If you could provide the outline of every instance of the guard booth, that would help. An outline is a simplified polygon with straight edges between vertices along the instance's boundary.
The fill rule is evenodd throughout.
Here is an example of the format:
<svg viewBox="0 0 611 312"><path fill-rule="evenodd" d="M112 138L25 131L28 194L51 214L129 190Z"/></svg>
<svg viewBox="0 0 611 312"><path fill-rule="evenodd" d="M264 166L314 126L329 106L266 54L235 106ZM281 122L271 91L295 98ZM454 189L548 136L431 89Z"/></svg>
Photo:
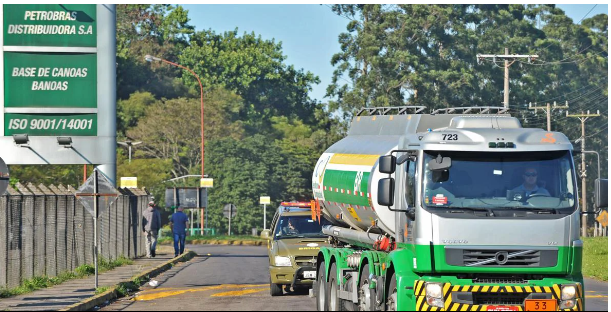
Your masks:
<svg viewBox="0 0 611 312"><path fill-rule="evenodd" d="M207 225L208 216L207 212L208 200L207 187L175 187L171 188L166 188L165 197L165 204L166 208L171 208L174 213L180 206L189 217L191 227L189 230L190 235L216 235L215 229L210 229Z"/></svg>

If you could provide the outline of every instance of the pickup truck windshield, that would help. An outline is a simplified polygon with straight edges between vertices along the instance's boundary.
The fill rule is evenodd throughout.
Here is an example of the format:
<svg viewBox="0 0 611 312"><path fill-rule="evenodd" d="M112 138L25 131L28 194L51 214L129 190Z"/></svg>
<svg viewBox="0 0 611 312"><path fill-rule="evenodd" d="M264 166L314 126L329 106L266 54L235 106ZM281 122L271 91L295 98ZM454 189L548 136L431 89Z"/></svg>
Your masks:
<svg viewBox="0 0 611 312"><path fill-rule="evenodd" d="M423 206L432 211L440 209L448 210L483 211L510 210L523 210L535 213L572 213L576 208L576 189L574 183L574 170L569 151L523 152L496 152L492 153L470 152L425 151L423 186ZM440 171L429 170L428 165L431 160L436 159L439 155L451 158L451 166L448 170Z"/></svg>
<svg viewBox="0 0 611 312"><path fill-rule="evenodd" d="M310 237L308 238L321 237L327 237L322 232L322 227L331 223L322 217L321 222L315 221L309 216L282 216L276 225L274 237L275 240L280 239L289 238Z"/></svg>

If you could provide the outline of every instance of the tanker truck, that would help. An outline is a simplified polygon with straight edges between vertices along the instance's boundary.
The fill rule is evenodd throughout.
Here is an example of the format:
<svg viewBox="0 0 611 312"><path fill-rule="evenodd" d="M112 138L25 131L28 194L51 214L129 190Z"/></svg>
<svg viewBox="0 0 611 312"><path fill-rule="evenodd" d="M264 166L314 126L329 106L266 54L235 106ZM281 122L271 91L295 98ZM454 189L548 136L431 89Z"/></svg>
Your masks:
<svg viewBox="0 0 611 312"><path fill-rule="evenodd" d="M583 310L582 243L580 236L580 211L571 142L562 133L522 127L518 119L510 116L505 108L493 107L470 107L441 109L427 113L423 106L363 108L353 119L347 135L324 152L315 166L312 182L314 200L311 217L318 220L323 216L332 223L323 227L323 233L329 237L331 247L322 247L317 257L317 276L313 291L318 310L343 310L487 311L534 311Z"/></svg>

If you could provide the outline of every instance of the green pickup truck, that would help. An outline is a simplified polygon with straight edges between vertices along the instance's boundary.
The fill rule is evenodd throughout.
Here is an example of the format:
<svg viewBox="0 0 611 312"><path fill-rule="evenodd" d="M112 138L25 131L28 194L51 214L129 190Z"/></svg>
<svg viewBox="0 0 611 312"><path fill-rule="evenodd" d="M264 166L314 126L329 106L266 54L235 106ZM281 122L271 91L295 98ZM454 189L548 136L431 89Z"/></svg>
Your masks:
<svg viewBox="0 0 611 312"><path fill-rule="evenodd" d="M322 218L320 222L312 219L310 202L305 203L283 202L278 208L272 221L270 230L264 230L261 236L268 240L269 267L270 273L270 290L271 296L278 296L283 295L283 286L290 288L311 287L316 278L316 271L317 255L321 246L330 246L326 235L322 234L322 226L330 224L326 219Z"/></svg>

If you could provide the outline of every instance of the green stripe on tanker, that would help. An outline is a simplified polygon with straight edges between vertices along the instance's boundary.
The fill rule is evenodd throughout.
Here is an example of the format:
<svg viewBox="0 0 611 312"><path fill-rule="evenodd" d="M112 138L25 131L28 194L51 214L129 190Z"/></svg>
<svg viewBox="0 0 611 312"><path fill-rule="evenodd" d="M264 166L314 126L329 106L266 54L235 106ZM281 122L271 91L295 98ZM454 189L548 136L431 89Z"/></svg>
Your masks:
<svg viewBox="0 0 611 312"><path fill-rule="evenodd" d="M369 206L369 201L367 197L368 189L368 184L370 173L366 172L361 173L352 171L344 171L327 169L325 173L324 181L323 185L327 187L327 191L324 191L325 200L331 202L337 202L352 205ZM358 194L354 195L355 185L357 182L357 176L362 173L362 177L360 180L360 186L357 190ZM349 190L351 194L347 194ZM363 196L359 195L363 192ZM336 192L336 187L338 191Z"/></svg>

